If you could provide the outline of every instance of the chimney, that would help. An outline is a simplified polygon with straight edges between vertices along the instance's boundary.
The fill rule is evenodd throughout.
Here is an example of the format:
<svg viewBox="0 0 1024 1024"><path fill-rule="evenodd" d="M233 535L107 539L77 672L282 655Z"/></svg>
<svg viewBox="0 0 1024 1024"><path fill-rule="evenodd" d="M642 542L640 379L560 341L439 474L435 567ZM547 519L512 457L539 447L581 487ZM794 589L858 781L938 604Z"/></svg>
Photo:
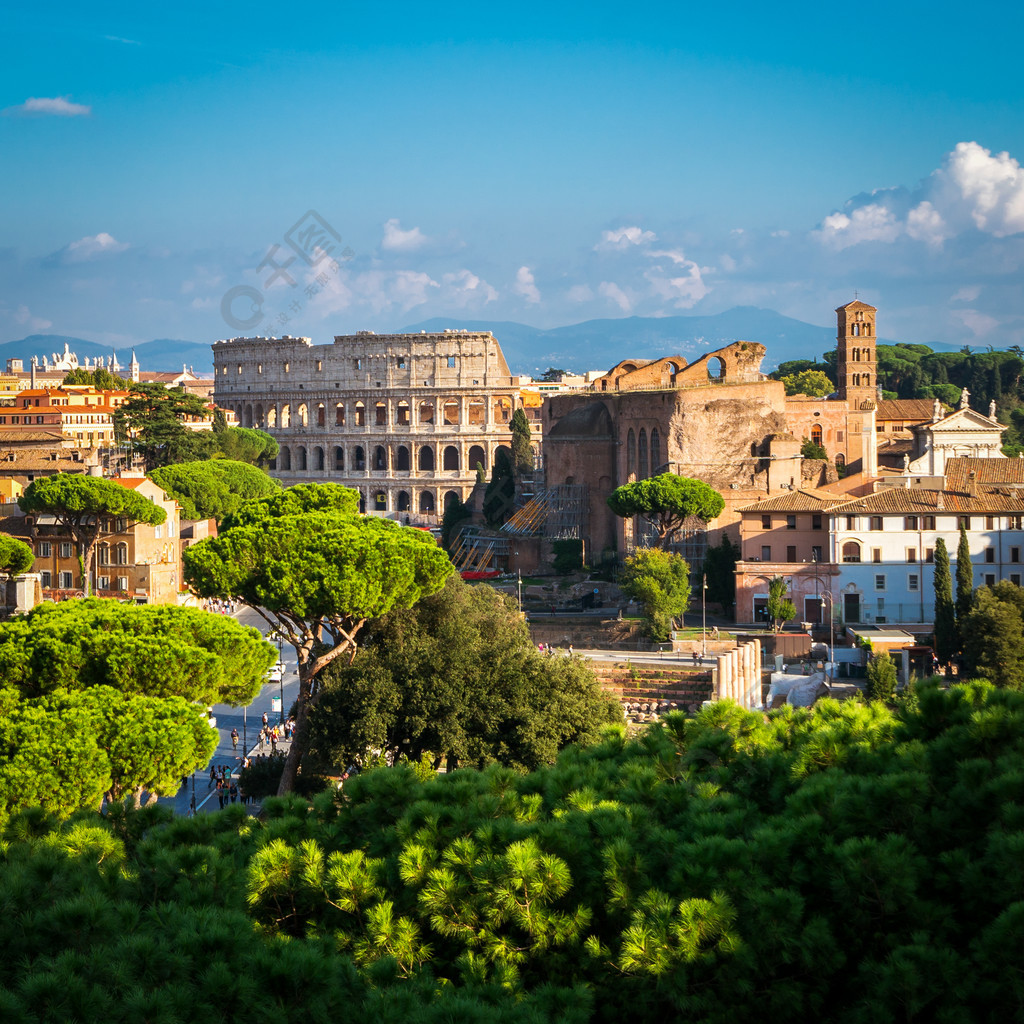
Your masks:
<svg viewBox="0 0 1024 1024"><path fill-rule="evenodd" d="M971 470L968 475L967 488L969 496L973 497L977 497L978 494L977 489L977 476L976 471Z"/></svg>

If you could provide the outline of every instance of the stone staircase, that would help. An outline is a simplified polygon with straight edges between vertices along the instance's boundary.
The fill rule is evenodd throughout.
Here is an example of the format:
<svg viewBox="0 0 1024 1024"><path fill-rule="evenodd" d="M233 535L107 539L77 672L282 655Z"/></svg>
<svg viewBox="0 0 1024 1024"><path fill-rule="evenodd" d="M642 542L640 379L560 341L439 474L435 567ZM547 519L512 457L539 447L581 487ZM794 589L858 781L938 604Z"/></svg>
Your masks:
<svg viewBox="0 0 1024 1024"><path fill-rule="evenodd" d="M627 661L591 661L590 666L597 676L603 690L625 704L641 704L656 705L650 711L664 712L674 706L681 710L695 710L714 695L710 669L704 668L667 667L657 663L631 660Z"/></svg>

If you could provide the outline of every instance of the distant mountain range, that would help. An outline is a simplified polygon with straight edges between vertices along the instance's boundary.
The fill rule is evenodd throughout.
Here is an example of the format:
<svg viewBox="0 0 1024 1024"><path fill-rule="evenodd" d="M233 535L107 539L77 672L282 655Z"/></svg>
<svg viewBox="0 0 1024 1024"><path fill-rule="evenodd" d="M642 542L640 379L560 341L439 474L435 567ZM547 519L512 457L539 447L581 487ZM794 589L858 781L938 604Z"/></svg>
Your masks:
<svg viewBox="0 0 1024 1024"><path fill-rule="evenodd" d="M742 305L711 316L635 317L596 320L546 330L510 321L462 320L456 317L434 318L402 327L401 332L418 333L457 329L494 332L513 373L536 375L551 367L575 371L606 370L625 358L655 358L675 354L691 359L737 340L759 341L768 349L763 368L770 371L783 361L800 358L819 359L835 346L835 328L817 326L764 309ZM213 375L211 345L172 339L159 339L133 346L143 371L177 371L185 364L201 375ZM32 355L62 354L65 344L84 362L85 357L110 356L112 348L78 338L55 335L34 335L0 345L0 370L11 357L22 358L27 366ZM118 361L127 368L132 348L117 349ZM934 344L936 350L950 350L951 346ZM894 343L880 338L880 343Z"/></svg>

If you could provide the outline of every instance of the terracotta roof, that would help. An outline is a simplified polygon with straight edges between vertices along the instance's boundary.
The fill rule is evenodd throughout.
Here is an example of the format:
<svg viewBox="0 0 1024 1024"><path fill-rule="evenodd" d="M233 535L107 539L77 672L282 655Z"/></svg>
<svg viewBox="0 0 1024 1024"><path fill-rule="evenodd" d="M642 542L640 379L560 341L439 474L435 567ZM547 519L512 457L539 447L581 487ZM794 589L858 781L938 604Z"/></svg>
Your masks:
<svg viewBox="0 0 1024 1024"><path fill-rule="evenodd" d="M788 491L772 497L765 498L749 505L741 507L738 511L755 513L775 511L795 512L800 511L823 511L848 501L848 497L827 491L809 488L802 488L792 491Z"/></svg>
<svg viewBox="0 0 1024 1024"><path fill-rule="evenodd" d="M1024 513L1024 493L1017 495L986 491L974 497L961 493L910 488L889 487L869 495L835 506L830 511L837 515L901 513L906 514L976 513L990 513L1001 512Z"/></svg>
<svg viewBox="0 0 1024 1024"><path fill-rule="evenodd" d="M837 307L836 311L855 309L877 311L876 308L858 299L856 299L842 306Z"/></svg>
<svg viewBox="0 0 1024 1024"><path fill-rule="evenodd" d="M1004 484L1024 484L1024 459L1000 458L979 458L962 456L949 459L946 464L946 483L951 490L962 492L967 491L969 472L975 472L977 484L982 487Z"/></svg>
<svg viewBox="0 0 1024 1024"><path fill-rule="evenodd" d="M877 402L876 421L887 420L914 420L922 422L930 422L933 416L934 400L928 399L882 399Z"/></svg>

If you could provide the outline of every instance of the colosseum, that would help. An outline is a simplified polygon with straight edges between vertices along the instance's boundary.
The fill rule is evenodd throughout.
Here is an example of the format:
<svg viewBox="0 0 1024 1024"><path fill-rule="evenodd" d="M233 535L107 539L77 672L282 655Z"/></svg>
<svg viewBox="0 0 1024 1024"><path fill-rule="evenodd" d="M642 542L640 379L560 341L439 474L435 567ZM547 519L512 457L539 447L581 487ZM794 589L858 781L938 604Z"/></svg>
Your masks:
<svg viewBox="0 0 1024 1024"><path fill-rule="evenodd" d="M381 335L369 331L335 337L333 345L313 345L309 338L237 338L214 343L215 404L236 414L239 425L267 430L279 443L281 451L269 470L285 485L324 479L359 490L364 510L434 523L452 499L465 500L474 486L478 466L489 474L498 450L511 444L510 420L519 400L518 378L512 376L498 342L490 332L452 331L437 333Z"/></svg>

